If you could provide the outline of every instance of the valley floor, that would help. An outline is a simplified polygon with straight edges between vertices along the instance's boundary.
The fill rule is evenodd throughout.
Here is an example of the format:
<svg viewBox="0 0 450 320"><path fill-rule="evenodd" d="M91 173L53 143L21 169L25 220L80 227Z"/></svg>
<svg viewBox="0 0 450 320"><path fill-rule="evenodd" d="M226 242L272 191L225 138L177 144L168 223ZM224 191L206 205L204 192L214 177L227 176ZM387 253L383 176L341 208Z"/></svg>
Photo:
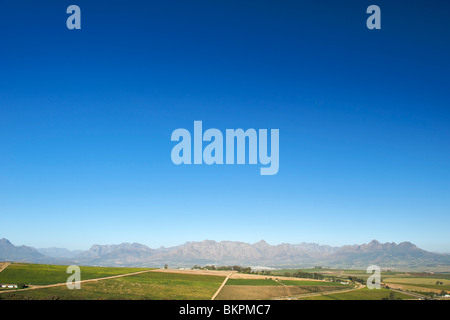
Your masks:
<svg viewBox="0 0 450 320"><path fill-rule="evenodd" d="M244 274L232 271L172 269L120 268L92 267L81 267L81 289L68 290L66 282L69 275L65 266L14 263L10 264L0 263L0 284L22 284L26 286L22 289L0 288L0 299L26 300L33 299L58 300L126 300L130 299L173 300L268 300L275 299L366 300L395 299L420 299L427 290L447 289L450 284L450 275L444 274L434 275L441 278L440 285L436 285L436 279L427 274L426 276L412 276L406 273L388 273L383 280L386 286L379 290L368 290L362 283L301 279L281 274L273 275ZM342 277L353 272L348 270L322 270L326 274L335 273ZM406 292L408 286L425 290L421 292ZM365 276L359 271L354 271L356 275Z"/></svg>

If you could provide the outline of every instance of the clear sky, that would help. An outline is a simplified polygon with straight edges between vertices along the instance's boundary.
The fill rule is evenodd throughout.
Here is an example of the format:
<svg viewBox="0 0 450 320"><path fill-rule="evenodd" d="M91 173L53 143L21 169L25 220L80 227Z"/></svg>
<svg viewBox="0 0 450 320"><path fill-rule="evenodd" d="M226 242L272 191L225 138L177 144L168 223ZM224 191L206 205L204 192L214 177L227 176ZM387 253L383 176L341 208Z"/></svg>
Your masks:
<svg viewBox="0 0 450 320"><path fill-rule="evenodd" d="M139 242L153 247L177 245L187 241L216 240L236 240L254 243L262 239L272 244L310 242L333 245L363 243L375 239L384 242L410 241L427 250L450 253L450 26L448 1L359 0L331 1L194 0L110 1L31 1L1 0L0 5L0 235L19 245L87 249L93 244ZM194 120L202 120L204 129L280 129L280 167L277 176L260 176L260 165L205 165L175 166L171 160L171 133L179 127L193 131ZM366 8L373 3L381 6L382 30L368 30ZM73 3L81 7L81 30L66 29L66 8Z"/></svg>

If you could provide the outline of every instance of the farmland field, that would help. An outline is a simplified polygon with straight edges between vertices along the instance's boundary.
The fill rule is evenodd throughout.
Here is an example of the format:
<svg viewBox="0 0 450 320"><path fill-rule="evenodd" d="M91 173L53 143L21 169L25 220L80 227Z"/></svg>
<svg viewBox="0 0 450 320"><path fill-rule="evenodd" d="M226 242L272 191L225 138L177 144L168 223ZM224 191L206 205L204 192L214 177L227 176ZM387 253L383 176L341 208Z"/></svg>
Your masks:
<svg viewBox="0 0 450 320"><path fill-rule="evenodd" d="M277 282L271 279L234 279L232 278L227 281L227 285L244 285L263 286L277 286L282 285Z"/></svg>
<svg viewBox="0 0 450 320"><path fill-rule="evenodd" d="M296 296L320 292L326 292L346 289L351 287L339 283L324 281L304 280L292 278L290 279L285 277L277 278L258 278L258 276L253 276L249 275L245 278L232 278L237 277L241 275L233 275L227 282L216 298L218 300L250 300L273 299L291 298Z"/></svg>
<svg viewBox="0 0 450 320"><path fill-rule="evenodd" d="M450 281L446 278L438 278L418 277L407 276L403 277L398 277L386 278L384 281L388 286L401 289L413 291L432 292L438 293L443 290L448 292L450 289ZM436 284L437 281L443 284Z"/></svg>
<svg viewBox="0 0 450 320"><path fill-rule="evenodd" d="M70 274L66 274L67 266L39 264L22 264L16 263L10 265L0 273L0 283L23 283L27 285L44 285L60 283L65 283ZM82 280L106 277L148 270L144 268L98 267L86 267L80 266Z"/></svg>
<svg viewBox="0 0 450 320"><path fill-rule="evenodd" d="M217 300L254 300L269 299L278 297L289 296L291 293L287 291L286 287L280 285L276 286L269 286L265 285L261 286L253 285L226 285L220 292L216 299ZM307 293L306 289L297 289L296 292L292 292L292 294L298 294Z"/></svg>
<svg viewBox="0 0 450 320"><path fill-rule="evenodd" d="M89 300L93 299L98 300L134 300L139 299L166 300L190 299L188 300L210 299L226 277L222 276L203 275L161 272L155 271L134 275L111 279L82 283L80 290L69 290L65 285L54 287L42 288L31 290L24 290L8 293L1 294L0 299L39 299L52 300L56 299L67 300Z"/></svg>
<svg viewBox="0 0 450 320"><path fill-rule="evenodd" d="M362 282L352 282L347 279L348 274L362 279L367 275L360 270L344 270L330 269L322 270L325 277L331 273L339 276L333 281L328 281L287 277L284 271L283 276L238 273L236 271L182 270L108 267L81 267L81 290L69 290L66 285L67 278L72 274L66 274L67 266L38 264L12 263L0 272L0 284L25 284L29 288L22 289L0 288L0 299L43 299L80 300L136 300L141 299L164 300L210 300L217 291L217 300L298 299L329 300L376 300L388 298L403 299L410 299L414 297L388 289L399 289L404 291L421 292L430 297L432 292L438 294L444 291L450 291L450 273L411 273L396 271L382 273L382 282L390 287L377 290L367 290ZM229 277L225 285L221 286L227 276ZM339 283L347 280L348 284ZM415 295L416 299L422 297Z"/></svg>
<svg viewBox="0 0 450 320"><path fill-rule="evenodd" d="M257 300L266 299L285 298L294 297L299 295L320 292L339 290L341 288L334 286L329 287L323 286L284 286L280 285L276 286L272 286L264 285L260 286L254 285L230 285L226 284L220 292L216 299L219 300Z"/></svg>
<svg viewBox="0 0 450 320"><path fill-rule="evenodd" d="M394 294L394 298L403 300L404 299L412 299L412 297L408 295L392 291L387 289L371 290L365 288L356 290L347 292L324 295L314 296L302 298L302 300L381 300L389 297L391 292Z"/></svg>

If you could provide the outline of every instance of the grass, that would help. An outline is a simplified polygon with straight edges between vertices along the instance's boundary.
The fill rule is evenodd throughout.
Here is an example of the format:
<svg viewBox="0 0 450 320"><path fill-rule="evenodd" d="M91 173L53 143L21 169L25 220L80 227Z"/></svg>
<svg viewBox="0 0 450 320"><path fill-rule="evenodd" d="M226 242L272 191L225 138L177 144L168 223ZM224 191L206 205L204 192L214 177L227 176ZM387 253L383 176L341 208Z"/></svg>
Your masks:
<svg viewBox="0 0 450 320"><path fill-rule="evenodd" d="M39 264L12 264L0 273L0 283L14 284L21 283L28 285L44 285L60 283L65 283L71 274L66 273L68 266ZM136 272L140 271L149 270L148 268L131 268L109 267L87 267L81 266L81 280L91 279L111 276Z"/></svg>
<svg viewBox="0 0 450 320"><path fill-rule="evenodd" d="M81 290L70 290L65 286L38 289L22 291L6 294L1 294L0 298L7 299L38 299L53 300L57 299L66 300L140 300L144 299L159 300L201 300L210 299L226 277L218 276L187 274L163 272L150 272L141 274L85 283L81 283Z"/></svg>

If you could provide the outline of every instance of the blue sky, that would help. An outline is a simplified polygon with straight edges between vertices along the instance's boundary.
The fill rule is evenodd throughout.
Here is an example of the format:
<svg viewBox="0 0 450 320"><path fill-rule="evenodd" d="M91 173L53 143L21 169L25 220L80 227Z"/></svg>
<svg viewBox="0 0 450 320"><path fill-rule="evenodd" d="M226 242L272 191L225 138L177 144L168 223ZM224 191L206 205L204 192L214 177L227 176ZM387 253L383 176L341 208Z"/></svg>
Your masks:
<svg viewBox="0 0 450 320"><path fill-rule="evenodd" d="M94 243L140 242L154 248L207 239L255 242L264 239L271 244L309 242L338 245L377 241L409 241L431 251L450 252L448 233L450 222L450 28L448 1L378 1L176 1L4 1L0 3L0 235L19 245L87 249ZM193 131L193 121L202 120L204 129L280 129L280 169L276 176L260 176L259 165L175 166L171 161L171 132L179 127ZM382 9L382 30L366 29L366 7L377 3ZM66 8L73 3L81 7L82 30L66 29Z"/></svg>

